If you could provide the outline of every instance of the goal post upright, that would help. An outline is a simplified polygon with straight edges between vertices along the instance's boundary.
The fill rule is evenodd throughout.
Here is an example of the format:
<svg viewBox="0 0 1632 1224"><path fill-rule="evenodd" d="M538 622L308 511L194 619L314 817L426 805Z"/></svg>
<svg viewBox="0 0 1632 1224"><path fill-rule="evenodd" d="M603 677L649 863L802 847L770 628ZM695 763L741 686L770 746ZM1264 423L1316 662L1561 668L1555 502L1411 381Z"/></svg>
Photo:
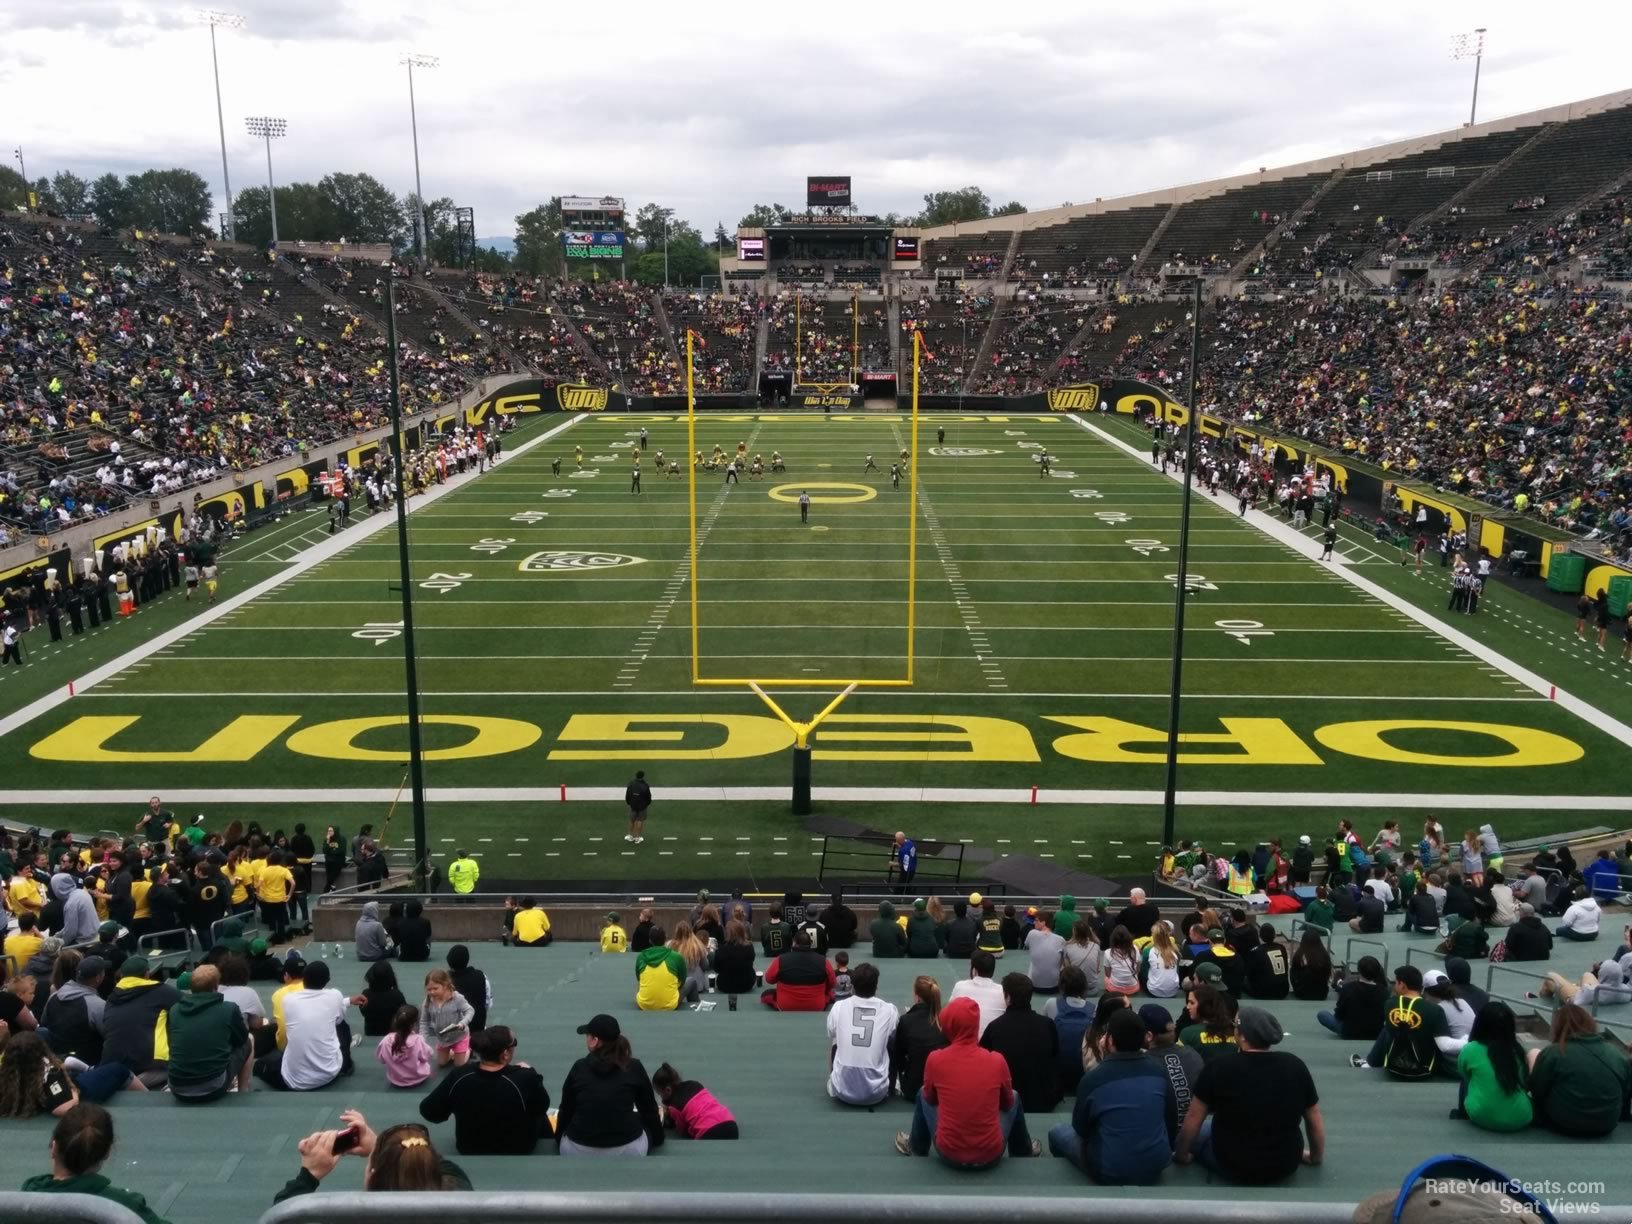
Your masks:
<svg viewBox="0 0 1632 1224"><path fill-rule="evenodd" d="M913 356L909 458L908 538L909 542L907 593L906 656L906 681L909 686L913 682L915 658L916 574L917 548L919 444L919 388L920 354L922 347L921 333L915 329L913 333Z"/></svg>
<svg viewBox="0 0 1632 1224"><path fill-rule="evenodd" d="M686 397L687 401L689 548L689 594L691 629L691 666L693 684L701 683L700 666L700 634L698 616L698 592L699 566L697 532L697 479L696 410L694 376L694 331L686 328Z"/></svg>

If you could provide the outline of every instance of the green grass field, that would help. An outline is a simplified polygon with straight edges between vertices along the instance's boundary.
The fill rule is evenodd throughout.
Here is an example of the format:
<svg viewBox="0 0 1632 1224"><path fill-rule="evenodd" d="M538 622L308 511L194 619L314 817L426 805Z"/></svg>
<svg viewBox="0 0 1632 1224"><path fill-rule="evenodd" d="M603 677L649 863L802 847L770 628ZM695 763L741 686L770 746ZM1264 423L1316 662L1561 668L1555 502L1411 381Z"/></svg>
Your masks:
<svg viewBox="0 0 1632 1224"><path fill-rule="evenodd" d="M1159 828L1179 508L1177 484L1113 442L1144 443L1132 422L1060 417L924 417L919 439L916 585L909 584L910 481L891 487L890 458L911 443L908 417L701 416L696 444L785 455L789 471L727 488L718 474L698 474L697 664L704 677L781 681L776 698L795 719L810 719L845 681L902 678L912 657L912 686L858 690L816 732L815 780L820 809L1002 853L1040 854L1098 871L1143 869ZM812 834L786 812L792 733L743 685L694 687L685 419L624 415L528 421L496 470L418 506L410 518L433 850L468 840L506 873L588 878L717 876L721 857L761 875L807 870ZM1320 565L1248 519L1198 497L1193 516L1179 834L1222 840L1328 830L1342 813L1362 824L1451 812L1448 827L1494 818L1507 835L1625 822L1623 718L1632 717L1632 668L1576 643L1562 614L1496 586L1479 616L1449 618L1497 661L1419 621L1446 616L1443 574L1405 570L1359 531L1345 530L1342 567ZM0 679L0 804L13 824L35 803L58 804L63 824L125 826L150 792L221 821L242 814L275 824L381 821L404 779L403 671L394 533L356 524L332 557L316 513L240 541L225 558L223 595L276 585L207 622L174 597ZM645 768L659 799L649 837L638 852L622 843L617 797L633 769ZM1514 676L1508 659L1591 704L1583 713ZM642 425L651 432L640 496L630 493L628 471ZM73 679L79 695L45 710L29 705ZM656 451L683 459L677 480L654 471ZM143 658L127 654L169 630L179 636ZM391 842L407 853L407 818L398 813ZM807 487L815 504L803 525L795 499ZM1042 446L1054 457L1051 477L1032 458Z"/></svg>

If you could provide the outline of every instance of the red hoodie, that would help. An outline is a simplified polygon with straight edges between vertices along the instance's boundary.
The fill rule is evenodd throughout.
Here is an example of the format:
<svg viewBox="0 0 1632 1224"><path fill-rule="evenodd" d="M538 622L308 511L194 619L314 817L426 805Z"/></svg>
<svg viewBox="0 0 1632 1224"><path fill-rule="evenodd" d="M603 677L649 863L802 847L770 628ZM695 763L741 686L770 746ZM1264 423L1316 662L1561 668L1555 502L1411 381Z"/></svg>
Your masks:
<svg viewBox="0 0 1632 1224"><path fill-rule="evenodd" d="M944 1159L961 1164L986 1164L1000 1159L1006 1143L998 1123L999 1114L1013 1105L1015 1099L1008 1064L1001 1055L978 1046L979 1006L969 998L958 998L946 1005L939 1014L939 1024L951 1044L930 1054L926 1062L922 1089L925 1100L939 1108L934 1145Z"/></svg>

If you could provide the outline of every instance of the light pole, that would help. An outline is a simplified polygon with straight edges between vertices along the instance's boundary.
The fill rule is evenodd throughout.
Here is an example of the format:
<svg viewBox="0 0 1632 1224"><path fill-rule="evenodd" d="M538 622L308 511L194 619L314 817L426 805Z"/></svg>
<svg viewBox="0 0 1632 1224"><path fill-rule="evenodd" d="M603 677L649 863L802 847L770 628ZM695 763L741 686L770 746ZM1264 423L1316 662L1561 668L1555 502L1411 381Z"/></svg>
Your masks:
<svg viewBox="0 0 1632 1224"><path fill-rule="evenodd" d="M669 211L665 209L663 214L664 232L664 286L666 291L669 287L669 255L668 248L669 226Z"/></svg>
<svg viewBox="0 0 1632 1224"><path fill-rule="evenodd" d="M400 62L407 67L410 99L410 108L415 174L417 215L416 220L416 252L422 269L428 265L428 236L426 228L423 194L420 179L420 168L417 141L417 120L413 76L415 67L426 68L435 68L439 66L439 57L410 53L402 56Z"/></svg>
<svg viewBox="0 0 1632 1224"><path fill-rule="evenodd" d="M1452 46L1451 55L1453 59L1459 61L1471 58L1475 59L1475 70L1469 123L1471 127L1476 121L1477 102L1480 72L1487 28L1479 27L1469 33L1454 35L1451 41Z"/></svg>
<svg viewBox="0 0 1632 1224"><path fill-rule="evenodd" d="M286 136L287 124L285 119L262 116L246 118L246 128L250 135L264 139L266 147L272 246L276 247L278 240L277 221L275 203L275 189L273 177L271 153L271 140Z"/></svg>
<svg viewBox="0 0 1632 1224"><path fill-rule="evenodd" d="M215 31L218 26L235 29L244 26L244 17L234 14L208 10L198 10L194 18L209 27L220 140L225 196L225 217L224 236L229 240L233 239L233 208L225 138Z"/></svg>
<svg viewBox="0 0 1632 1224"><path fill-rule="evenodd" d="M19 146L14 149L14 154L19 164L23 180L23 186L22 209L29 212L33 211L30 205L30 187L22 148Z"/></svg>

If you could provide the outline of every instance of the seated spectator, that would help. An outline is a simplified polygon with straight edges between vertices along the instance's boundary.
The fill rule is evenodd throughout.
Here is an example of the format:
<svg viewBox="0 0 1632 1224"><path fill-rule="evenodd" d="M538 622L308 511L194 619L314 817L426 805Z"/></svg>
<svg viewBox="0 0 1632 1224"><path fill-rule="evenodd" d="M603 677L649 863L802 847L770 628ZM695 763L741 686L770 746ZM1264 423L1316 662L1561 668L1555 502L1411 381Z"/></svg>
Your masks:
<svg viewBox="0 0 1632 1224"><path fill-rule="evenodd" d="M1612 851L1607 848L1598 849L1596 857L1582 868L1581 875L1585 885L1585 891L1597 902L1605 904L1613 903L1624 890L1621 884L1619 866L1616 862Z"/></svg>
<svg viewBox="0 0 1632 1224"><path fill-rule="evenodd" d="M101 1106L87 1103L74 1105L60 1112L50 1140L52 1172L31 1177L21 1184L22 1192L81 1194L108 1200L130 1211L145 1224L166 1224L139 1193L116 1187L99 1171L111 1154L114 1140L112 1116Z"/></svg>
<svg viewBox="0 0 1632 1224"><path fill-rule="evenodd" d="M1141 952L1141 972L1146 992L1154 998L1172 998L1183 992L1180 968L1181 954L1169 924L1163 920L1154 928L1150 942Z"/></svg>
<svg viewBox="0 0 1632 1224"><path fill-rule="evenodd" d="M1008 1065L1011 1081L1027 1112L1039 1113L1051 1111L1061 1099L1057 1068L1058 1036L1054 1023L1031 1009L1032 984L1028 975L1010 972L1001 982L1006 1011L989 1024L979 1039L982 1048L1001 1054Z"/></svg>
<svg viewBox="0 0 1632 1224"><path fill-rule="evenodd" d="M1105 976L1104 987L1106 991L1126 996L1138 993L1141 988L1139 951L1134 944L1134 937L1126 927L1119 925L1113 930L1104 958Z"/></svg>
<svg viewBox="0 0 1632 1224"><path fill-rule="evenodd" d="M201 965L190 972L189 991L170 1008L168 1016L169 1070L168 1078L170 1093L178 1103L201 1103L213 1101L233 1090L246 1093L252 1089L252 1043L247 1025L239 1008L220 993L220 971L216 966Z"/></svg>
<svg viewBox="0 0 1632 1224"><path fill-rule="evenodd" d="M1555 998L1584 1007L1604 1007L1632 1002L1632 952L1627 952L1618 960L1606 959L1596 963L1574 983L1555 971L1548 973L1539 986L1539 996L1527 994L1527 997Z"/></svg>
<svg viewBox="0 0 1632 1224"><path fill-rule="evenodd" d="M907 949L907 938L898 921L894 907L889 901L879 903L877 918L870 925L869 932L872 942L871 953L874 959L892 959L905 957Z"/></svg>
<svg viewBox="0 0 1632 1224"><path fill-rule="evenodd" d="M1174 1160L1182 1165L1197 1157L1208 1169L1235 1183L1266 1184L1289 1178L1302 1163L1317 1166L1322 1162L1325 1138L1316 1088L1305 1064L1294 1055L1272 1051L1283 1035L1280 1023L1269 1013L1257 1008L1242 1008L1237 1040L1241 1057L1215 1059L1205 1067L1195 1087L1193 1101L1175 1146Z"/></svg>
<svg viewBox="0 0 1632 1224"><path fill-rule="evenodd" d="M502 941L507 945L513 944L520 947L546 947L552 942L549 919L546 913L538 907L536 898L524 895L518 904L507 897L506 912L506 930Z"/></svg>
<svg viewBox="0 0 1632 1224"><path fill-rule="evenodd" d="M464 944L457 944L450 947L446 955L446 962L454 988L472 1007L474 1014L469 1023L470 1033L481 1032L486 1026L487 1015L492 1002L491 984L484 972L470 964L470 952Z"/></svg>
<svg viewBox="0 0 1632 1224"><path fill-rule="evenodd" d="M767 957L777 956L792 946L793 928L785 919L782 904L773 904L769 910L769 919L761 931L761 947Z"/></svg>
<svg viewBox="0 0 1632 1224"><path fill-rule="evenodd" d="M645 907L639 913L637 923L629 937L628 949L636 953L642 952L651 945L650 933L654 925L655 911L650 907Z"/></svg>
<svg viewBox="0 0 1632 1224"><path fill-rule="evenodd" d="M367 1160L362 1180L366 1191L432 1191L473 1189L469 1178L458 1165L442 1156L431 1143L428 1131L420 1124L398 1124L376 1135L358 1110L345 1110L341 1116L345 1129L315 1132L296 1145L301 1157L301 1170L275 1197L276 1202L317 1190L321 1180L334 1170L347 1154ZM351 1140L339 1153L336 1141L344 1134Z"/></svg>
<svg viewBox="0 0 1632 1224"><path fill-rule="evenodd" d="M628 933L621 927L621 914L617 911L610 911L603 917L600 938L600 951L604 954L623 954L630 950Z"/></svg>
<svg viewBox="0 0 1632 1224"><path fill-rule="evenodd" d="M1412 894L1406 901L1404 919L1399 929L1403 932L1432 935L1438 933L1439 915L1437 902L1429 890L1429 881L1427 877L1418 877Z"/></svg>
<svg viewBox="0 0 1632 1224"><path fill-rule="evenodd" d="M637 984L636 1005L642 1011L654 1010L669 1011L678 1009L681 1001L681 991L686 975L686 965L681 955L666 944L666 933L662 927L654 926L649 933L654 943L636 956L635 969Z"/></svg>
<svg viewBox="0 0 1632 1224"><path fill-rule="evenodd" d="M1274 928L1267 923L1260 928L1260 940L1246 955L1245 985L1246 993L1254 998L1270 1000L1285 999L1290 992L1290 974L1289 959L1286 948L1276 940Z"/></svg>
<svg viewBox="0 0 1632 1224"><path fill-rule="evenodd" d="M1373 881L1368 881L1364 891L1357 903L1357 914L1347 922L1351 931L1362 934L1382 934L1387 907Z"/></svg>
<svg viewBox="0 0 1632 1224"><path fill-rule="evenodd" d="M1013 1087L1005 1059L978 1046L979 1008L969 999L954 999L941 1011L940 1022L950 1044L930 1054L925 1065L923 1086L916 1098L910 1131L897 1132L894 1145L900 1154L928 1156L932 1143L941 1159L959 1169L987 1169L1001 1159L1006 1145L1012 1155L1040 1155L1040 1146L1029 1139L1022 1104Z"/></svg>
<svg viewBox="0 0 1632 1224"><path fill-rule="evenodd" d="M966 961L975 953L979 932L979 923L969 914L967 901L961 898L953 901L953 918L946 924L943 943L946 957L958 961Z"/></svg>
<svg viewBox="0 0 1632 1224"><path fill-rule="evenodd" d="M555 1127L557 1150L561 1155L643 1156L663 1143L664 1128L651 1082L641 1063L635 1057L614 1016L599 1014L577 1030L586 1038L587 1055L576 1061L564 1081Z"/></svg>
<svg viewBox="0 0 1632 1224"><path fill-rule="evenodd" d="M356 923L354 935L357 959L365 963L395 957L397 950L379 916L379 903L370 901L364 904L361 915Z"/></svg>
<svg viewBox="0 0 1632 1224"><path fill-rule="evenodd" d="M829 905L820 912L819 919L827 929L830 949L847 949L853 946L858 928L858 921L854 911L844 904L842 893L834 892Z"/></svg>
<svg viewBox="0 0 1632 1224"><path fill-rule="evenodd" d="M1513 889L1506 882L1501 872L1493 868L1487 868L1481 893L1487 904L1486 925L1494 927L1509 927L1518 919L1517 903Z"/></svg>
<svg viewBox="0 0 1632 1224"><path fill-rule="evenodd" d="M364 1036L382 1037L392 1032L395 1019L407 1002L398 986L396 975L390 962L381 960L371 964L365 974L365 989L359 994L351 997L348 1002L362 1009Z"/></svg>
<svg viewBox="0 0 1632 1224"><path fill-rule="evenodd" d="M284 979L284 962L271 952L269 942L261 937L250 941L249 968L251 981L280 982Z"/></svg>
<svg viewBox="0 0 1632 1224"><path fill-rule="evenodd" d="M310 1091L327 1087L349 1071L351 1037L346 1017L346 998L329 986L330 974L327 963L317 962L305 966L298 986L283 996L280 1005L286 1039L283 1047L256 1060L254 1075L278 1091Z"/></svg>
<svg viewBox="0 0 1632 1224"><path fill-rule="evenodd" d="M805 916L795 928L796 932L803 930L810 936L812 948L825 955L829 949L830 944L826 927L821 921L814 907L806 908ZM717 941L723 943L723 934Z"/></svg>
<svg viewBox="0 0 1632 1224"><path fill-rule="evenodd" d="M893 1004L876 997L879 973L876 967L865 962L851 970L854 995L837 1001L828 1012L826 1025L829 1053L828 1093L843 1104L873 1107L888 1097L890 1081L890 1054L899 1013Z"/></svg>
<svg viewBox="0 0 1632 1224"><path fill-rule="evenodd" d="M849 970L849 953L842 949L834 952L832 959L835 971L834 992L835 1001L851 997L855 993Z"/></svg>
<svg viewBox="0 0 1632 1224"><path fill-rule="evenodd" d="M1293 997L1309 1001L1323 1001L1328 997L1332 973L1332 962L1325 941L1317 930L1305 929L1297 948L1293 950L1288 966L1288 975Z"/></svg>
<svg viewBox="0 0 1632 1224"><path fill-rule="evenodd" d="M25 910L15 915L16 931L6 936L3 943L3 954L13 960L16 973L21 973L28 962L41 948L44 937L37 929L38 919L35 912Z"/></svg>
<svg viewBox="0 0 1632 1224"><path fill-rule="evenodd" d="M430 957L430 947L432 940L432 924L423 915L424 907L420 901L411 899L406 902L404 917L397 927L397 960L411 963L428 961Z"/></svg>
<svg viewBox="0 0 1632 1224"><path fill-rule="evenodd" d="M1193 1089L1206 1063L1197 1051L1179 1042L1173 1019L1164 1006L1153 1002L1138 1009L1138 1014L1149 1032L1148 1047L1154 1059L1163 1069L1175 1102L1177 1124L1182 1126L1193 1098Z"/></svg>
<svg viewBox="0 0 1632 1224"><path fill-rule="evenodd" d="M812 947L809 932L802 929L795 933L793 947L772 961L765 972L765 982L769 988L760 996L765 1005L779 1011L823 1011L832 1000L836 973L828 959Z"/></svg>
<svg viewBox="0 0 1632 1224"><path fill-rule="evenodd" d="M1606 1039L1593 1017L1582 1007L1568 1002L1554 1012L1550 1044L1530 1054L1529 1089L1536 1122L1566 1136L1581 1138L1595 1138L1610 1135L1620 1121L1627 1120L1632 1106L1632 1061Z"/></svg>
<svg viewBox="0 0 1632 1224"><path fill-rule="evenodd" d="M707 945L684 919L676 923L673 936L667 943L667 947L679 954L685 969L681 987L682 1002L696 1002L707 989Z"/></svg>
<svg viewBox="0 0 1632 1224"><path fill-rule="evenodd" d="M1083 1073L1082 1050L1084 1039L1092 1026L1096 1010L1094 1002L1087 994L1087 980L1081 969L1073 965L1065 965L1061 971L1059 995L1046 1001L1042 1014L1054 1024L1056 1037L1056 1063L1062 1097L1073 1094Z"/></svg>
<svg viewBox="0 0 1632 1224"><path fill-rule="evenodd" d="M1034 991L1047 995L1055 994L1059 987L1059 976L1064 957L1065 940L1055 929L1056 915L1046 911L1039 914L1034 927L1023 936L1022 946L1029 954L1029 975Z"/></svg>
<svg viewBox="0 0 1632 1224"><path fill-rule="evenodd" d="M907 957L926 959L939 957L943 937L941 925L928 911L928 901L924 898L919 898L914 901L912 912L908 915L905 930Z"/></svg>
<svg viewBox="0 0 1632 1224"><path fill-rule="evenodd" d="M930 1053L947 1045L947 1037L939 1026L938 1017L942 1007L941 993L937 981L931 977L920 975L914 980L914 1001L908 1009L900 1014L891 1048L890 1076L893 1090L907 1100L915 1100L922 1085L924 1064Z"/></svg>
<svg viewBox="0 0 1632 1224"><path fill-rule="evenodd" d="M52 1051L60 1058L75 1058L86 1065L94 1066L102 1060L105 1003L99 992L107 971L105 963L96 956L85 956L76 966L74 980L65 984L52 994L45 1004L40 1020Z"/></svg>
<svg viewBox="0 0 1632 1224"><path fill-rule="evenodd" d="M1329 898L1328 886L1324 883L1316 886L1315 898L1304 907L1303 917L1306 924L1330 931L1335 922L1335 909Z"/></svg>
<svg viewBox="0 0 1632 1224"><path fill-rule="evenodd" d="M1366 1057L1351 1055L1351 1066L1363 1069L1383 1069L1398 1078L1420 1080L1455 1073L1455 1059L1464 1043L1451 1037L1445 1011L1434 1001L1422 997L1424 976L1416 966L1403 964L1395 968L1393 976L1394 998L1385 1016L1384 1024Z"/></svg>
<svg viewBox="0 0 1632 1224"><path fill-rule="evenodd" d="M1197 1051L1205 1064L1217 1057L1233 1055L1236 1050L1237 1021L1230 1008L1228 996L1222 991L1206 985L1197 985L1190 992L1195 1023L1185 1027L1179 1034L1179 1041Z"/></svg>
<svg viewBox="0 0 1632 1224"><path fill-rule="evenodd" d="M976 946L977 952L990 952L994 957L1001 957L1005 951L1004 918L997 910L995 901L978 893L970 893L969 903L973 908L978 902L980 909Z"/></svg>
<svg viewBox="0 0 1632 1224"><path fill-rule="evenodd" d="M1106 1184L1153 1184L1171 1161L1173 1144L1178 1134L1177 1103L1163 1066L1144 1052L1150 1033L1142 1018L1125 1007L1112 1014L1108 1031L1110 1048L1097 1067L1079 1081L1071 1123L1054 1126L1047 1135L1051 1154L1071 1160L1097 1181Z"/></svg>
<svg viewBox="0 0 1632 1224"><path fill-rule="evenodd" d="M61 1118L80 1102L79 1094L67 1070L45 1041L36 1032L13 1033L4 1044L4 1057L0 1059L0 1118L25 1119L44 1112Z"/></svg>
<svg viewBox="0 0 1632 1224"><path fill-rule="evenodd" d="M1104 979L1103 960L1103 948L1094 922L1088 919L1078 918L1073 922L1070 936L1061 952L1064 964L1074 965L1083 972L1091 998L1102 992ZM1096 910L1106 903L1096 902Z"/></svg>
<svg viewBox="0 0 1632 1224"><path fill-rule="evenodd" d="M955 984L949 999L969 998L976 1002L980 1012L979 1036L983 1036L990 1023L1003 1013L1005 1006L1002 986L992 977L995 973L995 955L982 949L971 958L969 976Z"/></svg>
<svg viewBox="0 0 1632 1224"><path fill-rule="evenodd" d="M1507 931L1502 941L1504 950L1502 959L1509 962L1520 961L1544 961L1550 959L1553 943L1553 934L1540 919L1534 906L1527 902L1520 902L1517 908L1518 919Z"/></svg>
<svg viewBox="0 0 1632 1224"><path fill-rule="evenodd" d="M103 1014L103 1061L121 1063L149 1089L163 1088L167 1078L167 1055L160 1057L166 1048L160 1037L167 1026L167 1012L181 997L175 986L151 979L148 962L141 956L131 956L121 966L123 974L110 993Z"/></svg>
<svg viewBox="0 0 1632 1224"><path fill-rule="evenodd" d="M472 1034L471 1023L475 1014L473 1005L455 988L451 975L446 970L434 969L425 978L425 997L421 1007L420 1031L427 1043L435 1047L437 1066L464 1066L468 1061Z"/></svg>
<svg viewBox="0 0 1632 1224"><path fill-rule="evenodd" d="M1483 989L1472 985L1472 965L1463 958L1451 956L1443 960L1443 970L1450 981L1456 988L1458 996L1469 1004L1476 1015L1491 999Z"/></svg>
<svg viewBox="0 0 1632 1224"><path fill-rule="evenodd" d="M1432 969L1423 974L1424 996L1437 1004L1445 1013L1449 1035L1460 1045L1466 1041L1471 1033L1476 1016L1474 1010L1463 997L1444 970Z"/></svg>
<svg viewBox="0 0 1632 1224"><path fill-rule="evenodd" d="M1234 998L1238 998L1243 994L1245 983L1245 959L1226 943L1223 930L1217 927L1207 930L1208 948L1195 958L1195 970L1198 975L1206 965L1215 965L1220 974L1223 988Z"/></svg>
<svg viewBox="0 0 1632 1224"><path fill-rule="evenodd" d="M430 1078L434 1063L432 1048L418 1031L419 1008L404 1003L397 1010L385 1036L376 1047L376 1060L385 1067L388 1083L399 1088L417 1087Z"/></svg>
<svg viewBox="0 0 1632 1224"><path fill-rule="evenodd" d="M1442 954L1459 956L1465 959L1485 959L1488 955L1488 932L1479 916L1475 915L1458 921L1447 919L1454 923L1448 936L1436 947Z"/></svg>
<svg viewBox="0 0 1632 1224"><path fill-rule="evenodd" d="M1147 899L1145 891L1141 888L1133 888L1129 894L1129 905L1116 917L1116 925L1126 928L1134 940L1148 937L1160 917L1159 907Z"/></svg>
<svg viewBox="0 0 1632 1224"><path fill-rule="evenodd" d="M1598 937L1601 911L1597 900L1585 887L1577 885L1571 893L1572 902L1564 912L1561 924L1554 932L1555 937L1576 942L1590 942Z"/></svg>
<svg viewBox="0 0 1632 1224"><path fill-rule="evenodd" d="M733 920L726 925L724 940L714 954L714 968L716 976L716 989L721 993L729 995L748 994L758 985L758 976L754 968L754 947L750 939L747 924L739 920Z"/></svg>
<svg viewBox="0 0 1632 1224"><path fill-rule="evenodd" d="M730 1111L699 1082L682 1079L678 1071L667 1063L663 1063L652 1076L652 1087L663 1106L664 1126L674 1130L680 1139L734 1140L739 1138L738 1125Z"/></svg>
<svg viewBox="0 0 1632 1224"><path fill-rule="evenodd" d="M1461 1078L1457 1107L1449 1116L1469 1120L1482 1129L1504 1132L1526 1129L1532 1122L1533 1110L1527 1091L1528 1068L1523 1049L1518 1040L1514 1013L1505 1003L1489 1002L1476 1016L1471 1036L1458 1055L1458 1072Z"/></svg>
<svg viewBox="0 0 1632 1224"><path fill-rule="evenodd" d="M541 1136L548 1134L550 1096L539 1073L524 1062L513 1062L516 1042L510 1028L496 1024L471 1038L471 1047L477 1062L447 1074L419 1106L420 1115L428 1122L439 1123L454 1118L456 1150L462 1155L525 1155L533 1152Z"/></svg>

